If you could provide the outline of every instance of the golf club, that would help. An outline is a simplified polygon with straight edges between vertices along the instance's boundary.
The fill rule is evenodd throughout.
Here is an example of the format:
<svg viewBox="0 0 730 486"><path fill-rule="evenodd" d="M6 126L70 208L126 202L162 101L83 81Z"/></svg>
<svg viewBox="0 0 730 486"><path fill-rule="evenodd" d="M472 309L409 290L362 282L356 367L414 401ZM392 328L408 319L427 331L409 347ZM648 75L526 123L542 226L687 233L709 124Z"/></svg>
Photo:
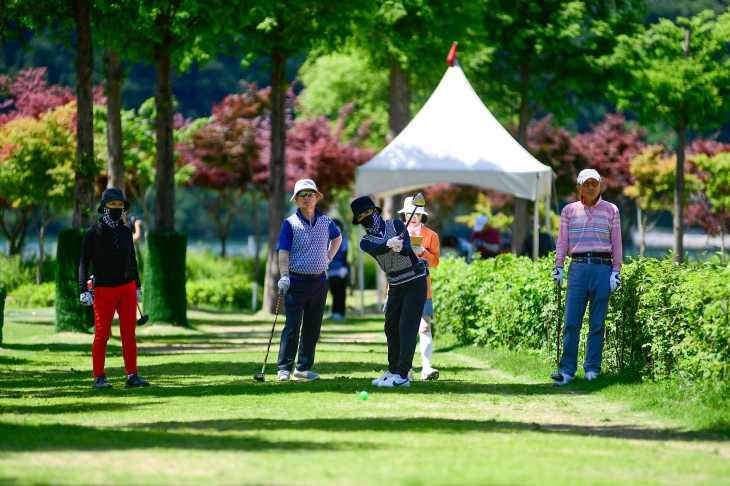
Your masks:
<svg viewBox="0 0 730 486"><path fill-rule="evenodd" d="M265 370L269 352L277 319L279 313L282 300L284 294L280 290L276 307L274 321L272 327L267 349L261 373L254 376L254 380L261 382L265 382Z"/></svg>
<svg viewBox="0 0 730 486"><path fill-rule="evenodd" d="M425 199L422 193L420 192L415 196L413 198L412 203L416 208L425 206ZM406 223L403 231L399 237L402 240L414 215L417 212L414 210L410 215L410 216ZM393 250L390 251L394 254L396 252Z"/></svg>
<svg viewBox="0 0 730 486"><path fill-rule="evenodd" d="M137 302L137 307L141 317L137 320L136 324L141 326L147 323L149 319L149 315L143 315L139 305L139 302Z"/></svg>
<svg viewBox="0 0 730 486"><path fill-rule="evenodd" d="M559 372L560 354L560 348L561 332L562 328L561 323L561 317L560 313L561 307L561 287L559 284L557 287L557 315L558 315L556 331L557 332L556 339L556 365L558 368L558 372L552 374L551 377L554 381L558 382L562 382L564 379L563 375Z"/></svg>

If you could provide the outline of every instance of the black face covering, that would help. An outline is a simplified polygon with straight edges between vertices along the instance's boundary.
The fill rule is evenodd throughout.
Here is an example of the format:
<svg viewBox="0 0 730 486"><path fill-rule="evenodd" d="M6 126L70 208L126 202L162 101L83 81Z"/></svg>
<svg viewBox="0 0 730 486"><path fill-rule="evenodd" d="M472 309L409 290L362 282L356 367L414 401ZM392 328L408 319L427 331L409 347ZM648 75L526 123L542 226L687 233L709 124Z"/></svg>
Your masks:
<svg viewBox="0 0 730 486"><path fill-rule="evenodd" d="M109 219L110 219L115 222L118 222L122 217L123 212L124 212L123 208L109 208Z"/></svg>
<svg viewBox="0 0 730 486"><path fill-rule="evenodd" d="M373 224L374 225L375 221L374 217L375 213L371 213L371 214L363 218L360 222L361 225L366 229L372 228Z"/></svg>

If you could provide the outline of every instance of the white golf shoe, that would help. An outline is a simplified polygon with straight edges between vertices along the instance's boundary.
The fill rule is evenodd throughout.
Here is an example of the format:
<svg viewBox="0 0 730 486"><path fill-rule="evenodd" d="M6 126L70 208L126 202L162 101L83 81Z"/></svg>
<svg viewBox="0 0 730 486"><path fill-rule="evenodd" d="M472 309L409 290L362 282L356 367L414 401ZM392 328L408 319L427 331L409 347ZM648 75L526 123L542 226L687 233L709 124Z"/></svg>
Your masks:
<svg viewBox="0 0 730 486"><path fill-rule="evenodd" d="M373 380L372 381L372 385L379 385L380 382L385 380L395 375L389 372L391 371L386 371L383 375Z"/></svg>
<svg viewBox="0 0 730 486"><path fill-rule="evenodd" d="M439 372L437 369L431 368L427 368L429 369L423 369L421 373L420 379L423 381L437 380L439 377Z"/></svg>
<svg viewBox="0 0 730 486"><path fill-rule="evenodd" d="M584 377L587 381L591 381L597 379L598 377L598 372L594 372L590 371L589 372L585 372Z"/></svg>
<svg viewBox="0 0 730 486"><path fill-rule="evenodd" d="M574 376L569 375L565 373L557 373L550 376L554 380L553 383L554 386L561 386L569 384L575 380ZM562 377L562 379L558 378Z"/></svg>
<svg viewBox="0 0 730 486"><path fill-rule="evenodd" d="M277 381L289 381L290 379L290 372L286 370L279 370L277 376Z"/></svg>
<svg viewBox="0 0 730 486"><path fill-rule="evenodd" d="M319 380L320 376L313 372L309 370L304 371L300 371L295 369L292 378L295 381L310 381Z"/></svg>
<svg viewBox="0 0 730 486"><path fill-rule="evenodd" d="M410 387L410 381L406 378L402 378L400 375L396 374L378 383L378 387Z"/></svg>

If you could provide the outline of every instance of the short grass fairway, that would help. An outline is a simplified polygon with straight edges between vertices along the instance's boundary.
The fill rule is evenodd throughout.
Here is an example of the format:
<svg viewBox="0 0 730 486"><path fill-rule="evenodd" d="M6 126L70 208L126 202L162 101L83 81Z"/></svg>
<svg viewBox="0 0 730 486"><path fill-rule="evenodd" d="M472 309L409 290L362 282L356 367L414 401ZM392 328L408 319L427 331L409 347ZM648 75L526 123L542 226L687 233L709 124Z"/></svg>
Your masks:
<svg viewBox="0 0 730 486"><path fill-rule="evenodd" d="M109 345L107 374L114 386L113 390L92 391L90 347L92 335L53 334L53 310L41 309L36 314L8 312L0 361L0 484L295 484L299 485L570 484L730 484L730 443L724 430L727 408L705 425L707 406L685 403L678 397L664 399L662 386L621 383L606 377L557 389L545 382L550 366L518 353L456 347L445 338L438 338L434 363L442 372L438 382L415 382L410 389L382 390L369 384L383 370L386 356L381 316L355 317L344 323L325 323L314 370L324 377L320 382L276 382L274 378L280 319L264 384L252 380L259 373L272 320L271 316L190 311L191 329L155 326L139 329L140 374L153 384L149 389L125 390L118 327ZM370 392L367 401L359 398L362 389Z"/></svg>

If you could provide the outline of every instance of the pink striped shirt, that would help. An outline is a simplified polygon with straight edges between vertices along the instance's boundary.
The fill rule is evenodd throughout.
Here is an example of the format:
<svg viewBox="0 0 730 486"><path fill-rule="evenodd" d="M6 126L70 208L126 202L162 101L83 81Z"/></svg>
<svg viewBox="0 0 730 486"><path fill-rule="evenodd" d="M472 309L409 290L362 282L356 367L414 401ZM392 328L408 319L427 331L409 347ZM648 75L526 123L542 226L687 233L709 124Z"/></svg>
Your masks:
<svg viewBox="0 0 730 486"><path fill-rule="evenodd" d="M594 206L588 206L579 201L567 205L562 211L558 238L556 246L556 257L555 266L563 268L566 255L588 252L610 252L613 257L613 271L620 271L622 263L622 244L620 218L617 206L604 200L600 197Z"/></svg>

